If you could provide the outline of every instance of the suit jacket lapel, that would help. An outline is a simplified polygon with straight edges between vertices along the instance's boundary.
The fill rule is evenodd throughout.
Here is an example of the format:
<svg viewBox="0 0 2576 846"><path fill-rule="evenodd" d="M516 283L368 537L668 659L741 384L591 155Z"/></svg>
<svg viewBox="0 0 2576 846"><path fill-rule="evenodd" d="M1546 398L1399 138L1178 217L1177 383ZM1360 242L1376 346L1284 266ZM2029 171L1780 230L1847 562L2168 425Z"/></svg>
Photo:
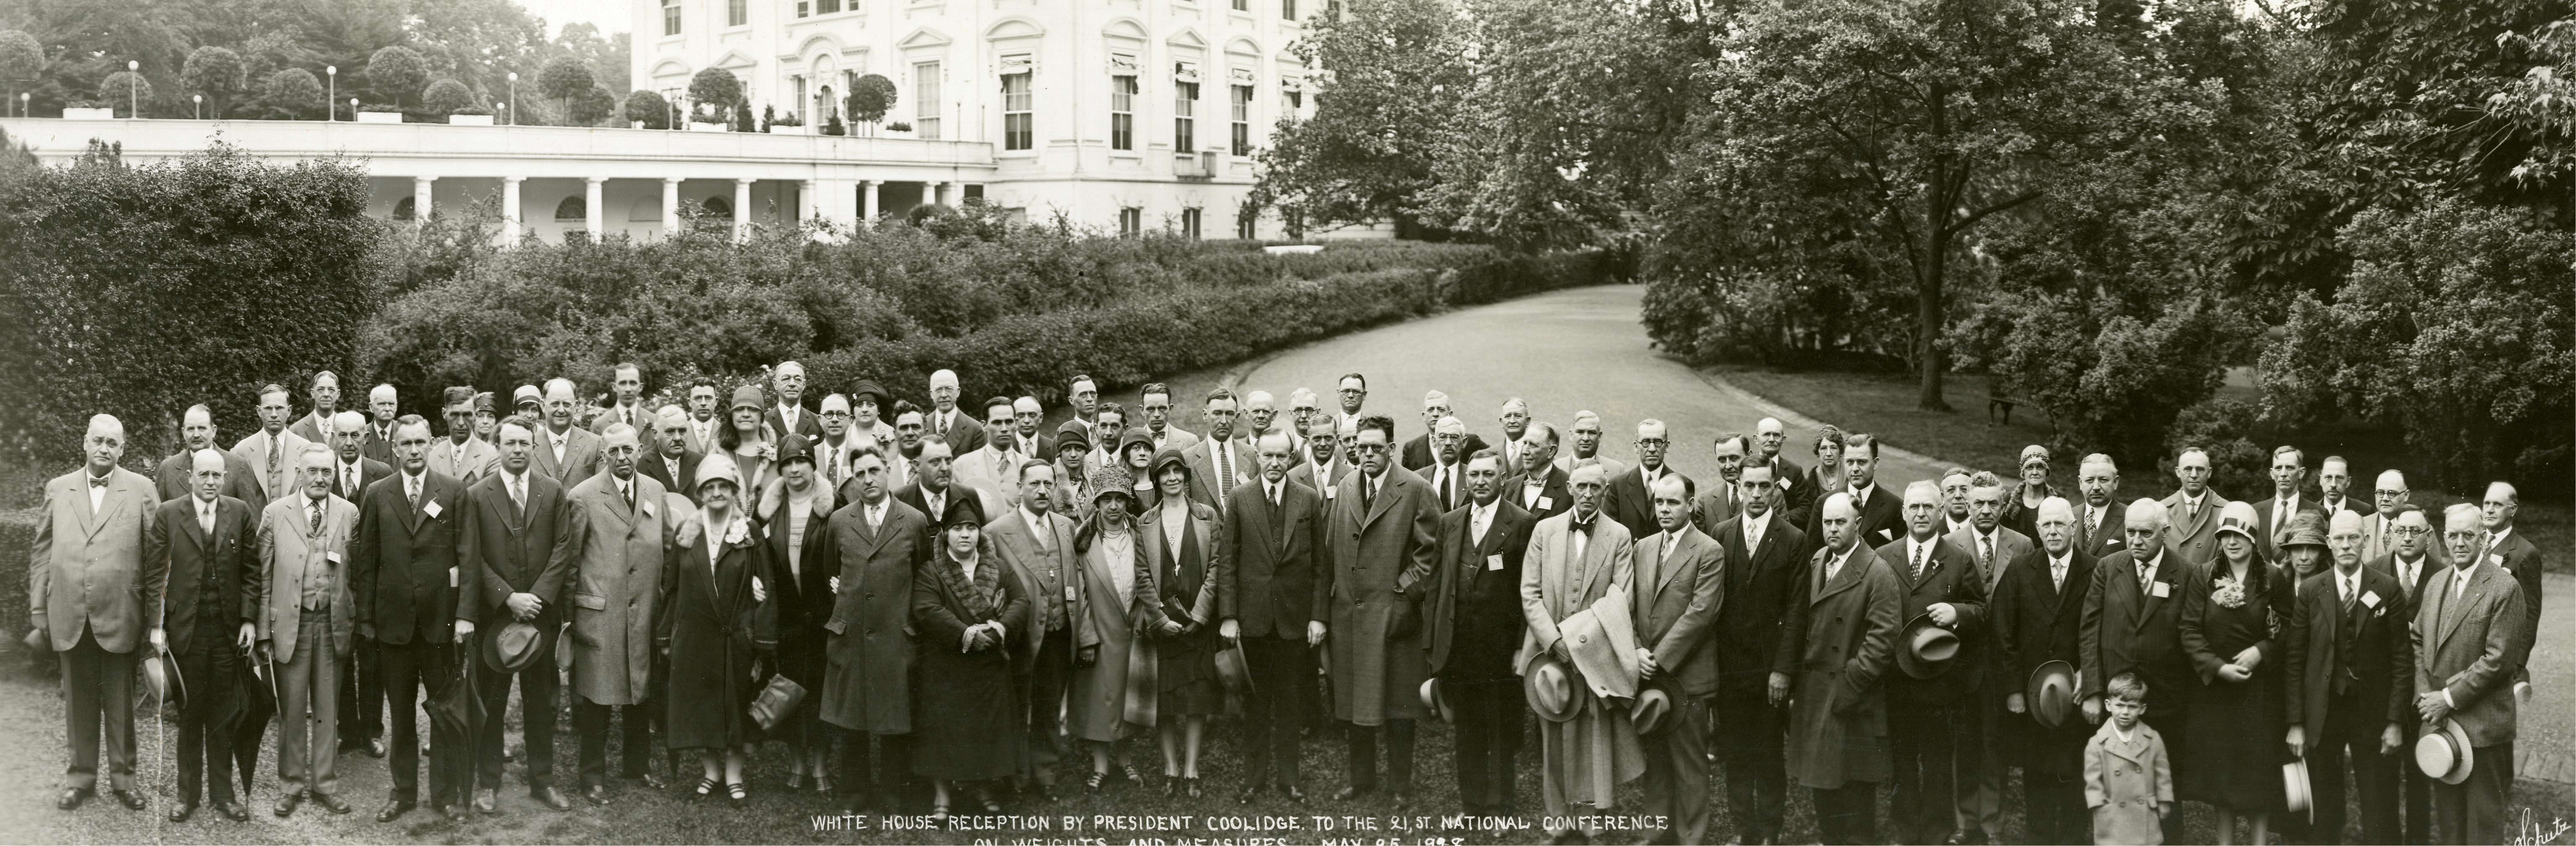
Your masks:
<svg viewBox="0 0 2576 846"><path fill-rule="evenodd" d="M1840 570L1827 579L1826 570L1830 565L1832 552L1826 549L1827 560L1815 567L1815 572L1812 576L1814 587L1811 593L1811 604L1822 601L1859 583L1860 579L1859 571L1874 561L1876 557L1856 548L1849 553L1849 559L1842 564Z"/></svg>
<svg viewBox="0 0 2576 846"><path fill-rule="evenodd" d="M416 502L407 503L407 532L417 534L426 518L426 508L443 490L438 483L438 479L424 471L421 491Z"/></svg>
<svg viewBox="0 0 2576 846"><path fill-rule="evenodd" d="M2474 604L2474 596L2480 587L2477 583L2488 568L2481 567L2473 570L2454 570L2451 577L2455 580L2465 577L2469 579L2467 592L2450 584L2443 584L2439 601L2443 603L2438 617L2439 633L2435 654L2439 654L2440 647L2444 646L2465 620L2465 610ZM2482 556L2490 553L2482 549L2477 552Z"/></svg>

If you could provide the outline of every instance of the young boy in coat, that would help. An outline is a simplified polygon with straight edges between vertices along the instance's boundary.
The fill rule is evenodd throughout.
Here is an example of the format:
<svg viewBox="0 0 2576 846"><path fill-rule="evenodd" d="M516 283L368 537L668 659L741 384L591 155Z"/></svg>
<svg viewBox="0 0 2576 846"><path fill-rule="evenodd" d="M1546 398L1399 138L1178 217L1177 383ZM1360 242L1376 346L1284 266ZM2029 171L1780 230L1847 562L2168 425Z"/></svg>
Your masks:
<svg viewBox="0 0 2576 846"><path fill-rule="evenodd" d="M2088 742L2084 755L2084 779L2087 802L2092 811L2095 844L2139 844L2151 846L2162 843L2161 820L2171 814L2175 806L2172 774L2166 747L2157 731L2141 722L2146 707L2147 684L2134 673L2123 672L2106 683L2108 719Z"/></svg>

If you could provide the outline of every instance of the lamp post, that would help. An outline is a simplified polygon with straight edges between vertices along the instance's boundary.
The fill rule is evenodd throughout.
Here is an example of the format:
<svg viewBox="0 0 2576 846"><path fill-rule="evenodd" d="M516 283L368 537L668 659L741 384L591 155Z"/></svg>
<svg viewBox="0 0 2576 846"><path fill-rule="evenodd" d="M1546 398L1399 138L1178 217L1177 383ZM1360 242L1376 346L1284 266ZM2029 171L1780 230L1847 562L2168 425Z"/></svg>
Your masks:
<svg viewBox="0 0 2576 846"><path fill-rule="evenodd" d="M202 108L203 94L192 95L193 113L195 119L202 120Z"/></svg>
<svg viewBox="0 0 2576 846"><path fill-rule="evenodd" d="M326 67L326 75L329 81L329 88L326 94L326 122L334 120L336 112L336 65Z"/></svg>
<svg viewBox="0 0 2576 846"><path fill-rule="evenodd" d="M359 111L359 98L354 97L349 99L348 103L351 109L353 123Z"/></svg>
<svg viewBox="0 0 2576 846"><path fill-rule="evenodd" d="M507 74L509 85L509 99L508 103L515 104L515 84L519 75L513 70ZM510 109L506 122L510 125L515 125L514 104Z"/></svg>
<svg viewBox="0 0 2576 846"><path fill-rule="evenodd" d="M129 78L129 118L139 118L139 61L129 60L128 64Z"/></svg>
<svg viewBox="0 0 2576 846"><path fill-rule="evenodd" d="M31 93L23 92L19 94L20 104L20 117L31 117Z"/></svg>

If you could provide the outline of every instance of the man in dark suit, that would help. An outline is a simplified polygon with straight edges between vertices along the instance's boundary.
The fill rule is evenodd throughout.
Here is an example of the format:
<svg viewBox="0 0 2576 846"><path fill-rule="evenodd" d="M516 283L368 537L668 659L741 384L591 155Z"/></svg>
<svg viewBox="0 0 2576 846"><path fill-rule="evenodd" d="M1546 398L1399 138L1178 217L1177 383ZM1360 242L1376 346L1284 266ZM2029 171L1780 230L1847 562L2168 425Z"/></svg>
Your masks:
<svg viewBox="0 0 2576 846"><path fill-rule="evenodd" d="M2392 554L2364 561L2364 567L2389 576L2396 588L2396 594L2388 598L2398 606L2392 613L2403 623L2413 620L2424 599L2424 588L2434 575L2448 568L2448 564L2430 552L2434 532L2424 511L2416 505L2402 505L2390 533L2397 539ZM2403 797L2404 817L2401 838L2389 841L2416 844L2429 842L2431 817L2430 778L2410 763L2402 750L2395 768ZM2401 708L2395 718L2402 739L2420 736L2420 717L2412 706ZM2411 668L2408 676L2399 678L2400 689L2410 686Z"/></svg>
<svg viewBox="0 0 2576 846"><path fill-rule="evenodd" d="M1874 549L1901 539L1908 529L1902 510L1903 499L1896 492L1875 483L1875 473L1879 458L1879 447L1875 436L1867 433L1851 433L1846 436L1843 457L1846 483L1844 490L1819 493L1820 497L1839 492L1850 494L1857 515L1854 529L1859 543L1866 548ZM1822 537L1821 524L1809 526L1807 533L1810 537ZM1820 522L1821 510L1811 518Z"/></svg>
<svg viewBox="0 0 2576 846"><path fill-rule="evenodd" d="M1724 603L1720 604L1712 629L1711 651L1717 656L1719 675L1711 702L1718 731L1715 737L1717 760L1725 766L1729 813L1736 838L1746 844L1777 842L1785 812L1784 725L1781 713L1802 652L1809 581L1806 577L1807 537L1780 510L1781 493L1771 463L1748 463L1741 473L1737 500L1742 505L1739 515L1719 523L1710 534L1725 549Z"/></svg>
<svg viewBox="0 0 2576 846"><path fill-rule="evenodd" d="M182 418L183 449L166 458L157 466L155 479L157 499L166 502L185 498L192 494L195 453L213 448L225 459L223 496L233 497L255 508L264 506L267 500L258 477L246 460L216 445L216 430L208 407L202 404L190 407Z"/></svg>
<svg viewBox="0 0 2576 846"><path fill-rule="evenodd" d="M1804 525L1802 518L1811 507L1817 491L1803 481L1807 470L1781 453L1787 441L1784 424L1776 418L1766 417L1758 421L1751 441L1755 451L1747 459L1746 464L1760 464L1770 467L1775 484L1784 494L1782 516L1790 518L1793 525ZM1741 483L1730 482L1739 488Z"/></svg>
<svg viewBox="0 0 2576 846"><path fill-rule="evenodd" d="M392 466L396 461L392 445L392 427L398 417L398 391L391 384L380 384L369 390L368 419L361 453L367 458Z"/></svg>
<svg viewBox="0 0 2576 846"><path fill-rule="evenodd" d="M2127 548L2124 535L2126 505L2115 500L2120 480L2115 462L2107 454L2095 453L2082 459L2079 469L2079 486L2084 500L2075 508L2074 543L2076 548L2098 562L2110 554Z"/></svg>
<svg viewBox="0 0 2576 846"><path fill-rule="evenodd" d="M2001 720L1996 743L2011 744L2006 738L2019 738L2020 755L2005 755L2004 761L2018 760L2024 768L2027 840L2036 843L2082 843L2092 837L2082 778L2082 751L2092 731L2070 711L2053 727L2039 721L2025 691L2037 667L2051 661L2063 661L2078 671L2083 667L2080 649L2083 599L2097 562L2076 546L2075 512L2063 498L2047 497L2033 513L2039 541L2003 569L2002 580L1989 605L2000 676L1989 681L2004 690L2004 709L2011 715Z"/></svg>
<svg viewBox="0 0 2576 846"><path fill-rule="evenodd" d="M601 443L599 437L588 430L575 425L573 414L578 404L574 382L568 379L556 378L547 381L543 399L544 422L533 434L533 465L539 473L565 488L587 479L599 470Z"/></svg>
<svg viewBox="0 0 2576 846"><path fill-rule="evenodd" d="M2518 509L2518 490L2509 483L2498 481L2489 484L2482 502L2482 526L2488 534L2486 544L2489 552L2501 558L2500 564L2518 584L2526 610L2525 653L2514 655L2516 696L2523 695L2529 684L2528 668L2522 666L2526 661L2530 642L2536 640L2542 612L2542 582L2543 563L2539 547L2514 529Z"/></svg>
<svg viewBox="0 0 2576 846"><path fill-rule="evenodd" d="M2021 689L2021 683L2003 672L1991 625L1975 635L1972 648L1963 655L1976 660L1953 671L1968 674L1963 681L1972 692L1954 746L1959 756L1955 835L1970 843L1990 843L2002 839L2002 796L2008 759L2000 755L2005 742L2001 730L2007 693ZM2026 557L2034 547L2030 538L2002 524L2007 501L2018 497L2017 491L2009 491L2001 478L1990 472L1972 472L1966 497L1970 515L1967 526L1944 534L1945 542L1968 553L1974 579L1990 603L2014 563Z"/></svg>
<svg viewBox="0 0 2576 846"><path fill-rule="evenodd" d="M2369 511L2368 504L2351 499L2347 495L2351 479L2348 461L2342 457L2330 455L2321 461L2318 480L2321 495L2318 503L2320 510L2329 515L2339 511L2348 511L2366 516ZM2365 561L2369 560L2369 556L2365 555Z"/></svg>
<svg viewBox="0 0 2576 846"><path fill-rule="evenodd" d="M1524 438L1527 446L1521 451L1522 461L1513 474L1501 483L1503 498L1531 513L1533 522L1563 513L1572 506L1568 472L1553 462L1559 448L1558 430L1547 422L1533 422Z"/></svg>
<svg viewBox="0 0 2576 846"><path fill-rule="evenodd" d="M957 376L953 371L942 369L930 375L929 390L933 405L925 417L925 434L941 436L956 454L971 452L984 447L987 437L982 425L958 406L960 388Z"/></svg>
<svg viewBox="0 0 2576 846"><path fill-rule="evenodd" d="M455 635L485 634L464 659L473 662L474 682L488 717L474 727L472 805L483 814L499 814L496 792L503 779L504 712L514 679L520 688L530 797L555 810L569 810L572 802L553 784L558 675L553 649L566 613L557 607L570 573L569 560L559 561L551 554L566 490L557 480L533 470L537 422L515 415L502 421L496 431L502 456L501 471L475 484L466 492L457 558L460 569ZM535 659L520 672L505 671L495 641L511 622L528 622L537 628Z"/></svg>
<svg viewBox="0 0 2576 846"><path fill-rule="evenodd" d="M1181 451L1189 471L1188 494L1191 499L1215 509L1222 517L1231 507L1234 488L1250 482L1260 473L1253 451L1235 440L1238 412L1234 393L1221 387L1209 392L1203 414L1209 426L1209 436Z"/></svg>
<svg viewBox="0 0 2576 846"><path fill-rule="evenodd" d="M2303 580L2281 642L2286 652L2287 745L2308 759L2315 809L2313 820L2292 819L2292 831L2306 825L2310 842L2340 842L2345 820L2345 761L2350 761L2362 811L2362 843L2399 843L2398 749L2406 743L2398 717L2406 711L2412 663L2404 607L2395 577L2362 565L2360 515L2338 511L2330 522L2328 541L2335 565Z"/></svg>
<svg viewBox="0 0 2576 846"><path fill-rule="evenodd" d="M1895 574L1904 592L1899 618L1910 622L1921 616L1956 635L1960 646L1954 658L1929 678L1898 672L1887 677L1888 726L1895 776L1890 818L1899 843L1944 843L1953 834L1955 805L1954 780L1955 742L1973 692L1974 666L1981 659L1978 636L1985 622L1985 587L1978 579L1972 555L1943 540L1936 532L1944 525L1942 499L1937 482L1921 479L1909 485L1904 495L1905 537L1876 548L1877 559ZM1896 651L1908 650L1901 629Z"/></svg>
<svg viewBox="0 0 2576 846"><path fill-rule="evenodd" d="M2163 500L2167 523L2164 545L2167 550L2196 566L2205 566L2218 556L2215 535L2220 513L2229 502L2224 496L2208 486L2212 473L2210 461L2205 451L2197 447L2185 448L2176 459L2175 473L2180 484L2177 491ZM2171 734L2158 725L2159 734L2165 734L2170 746ZM2150 681L2150 690L2164 690Z"/></svg>
<svg viewBox="0 0 2576 846"><path fill-rule="evenodd" d="M125 444L125 427L114 417L102 414L91 417L82 442L85 466L46 482L44 511L38 518L29 567L30 624L49 641L61 664L70 760L57 806L69 812L95 793L103 732L114 798L131 810L141 810L146 802L134 783L133 685L145 621L140 600L141 548L153 528L156 501L151 480L118 466Z"/></svg>
<svg viewBox="0 0 2576 846"><path fill-rule="evenodd" d="M2178 619L2183 600L2179 590L2186 562L2167 549L2166 508L2154 499L2139 499L2127 505L2123 527L2124 548L2098 560L2084 599L2080 632L2078 693L2086 723L2097 724L2102 720L2102 699L2108 677L2132 671L2147 681L2157 704L2143 717L2172 748L2180 748L2191 683L2197 683L2180 640Z"/></svg>
<svg viewBox="0 0 2576 846"><path fill-rule="evenodd" d="M1488 449L1467 459L1466 477L1472 502L1441 517L1432 599L1423 611L1431 631L1427 663L1456 714L1457 726L1453 736L1459 793L1466 814L1511 816L1516 804L1516 759L1523 733L1525 707L1512 657L1522 641L1524 624L1518 588L1530 530L1537 518L1502 494L1507 488L1497 479L1500 457ZM1525 437L1524 462L1533 457Z"/></svg>
<svg viewBox="0 0 2576 846"><path fill-rule="evenodd" d="M373 638L361 630L352 648L350 662L340 669L338 701L340 752L362 750L374 757L382 757L388 752L383 737L384 692L380 665ZM328 440L335 453L331 494L363 507L365 492L393 473L392 467L363 455L369 428L363 417L354 411L335 414Z"/></svg>
<svg viewBox="0 0 2576 846"><path fill-rule="evenodd" d="M632 362L621 362L612 368L612 387L615 402L592 419L588 427L593 433L604 437L608 426L619 423L627 424L640 433L652 431L654 414L642 406L642 380L640 366Z"/></svg>
<svg viewBox="0 0 2576 846"><path fill-rule="evenodd" d="M2265 561L2282 561L2280 541L2286 537L2294 515L2304 512L2323 514L2315 500L2302 497L2306 476L2301 450L2293 446L2283 445L2276 448L2271 459L2270 476L2275 488L2272 495L2254 503L2255 510L2262 520L2260 545Z"/></svg>
<svg viewBox="0 0 2576 846"><path fill-rule="evenodd" d="M773 370L772 387L777 397L777 405L764 411L764 422L773 437L782 439L790 434L804 437L810 442L821 437L822 429L818 417L802 405L802 397L807 384L804 368L798 362L788 361L780 364Z"/></svg>
<svg viewBox="0 0 2576 846"><path fill-rule="evenodd" d="M2455 720L2467 739L2472 766L2459 784L2438 782L2432 785L2433 842L2448 844L2504 843L2510 816L2506 802L2513 778L2519 706L2512 679L2535 637L2518 581L2500 568L2505 556L2482 545L2482 510L2464 502L2446 511L2443 537L2456 565L2431 577L2409 634L2414 661L2411 705L2428 731Z"/></svg>
<svg viewBox="0 0 2576 846"><path fill-rule="evenodd" d="M256 528L250 505L220 492L232 486L225 453L206 447L192 455L192 489L159 505L142 547L144 618L151 621L153 643L167 648L186 693L180 708L179 771L170 821L186 822L206 794L217 812L236 823L250 818L237 797L232 776L231 722L227 718L254 628L243 616L244 600L257 573L253 550ZM200 793L210 764L213 782Z"/></svg>
<svg viewBox="0 0 2576 846"><path fill-rule="evenodd" d="M1042 403L1033 396L1022 396L1012 401L1012 419L1017 431L1016 441L1018 448L1023 454L1035 457L1052 456L1056 453L1053 437L1046 434L1042 428L1045 415Z"/></svg>
<svg viewBox="0 0 2576 846"><path fill-rule="evenodd" d="M1668 428L1659 420L1649 418L1638 423L1636 445L1639 458L1637 466L1610 477L1603 509L1606 515L1630 530L1632 537L1643 537L1658 531L1653 515L1649 485L1664 476L1679 473L1667 465L1665 460L1669 444Z"/></svg>
<svg viewBox="0 0 2576 846"><path fill-rule="evenodd" d="M683 482L691 478L703 456L689 447L690 427L686 418L678 414L666 414L649 419L659 436L653 439L653 454L638 458L637 472L659 481L665 491L680 493L694 504L696 495L694 487Z"/></svg>
<svg viewBox="0 0 2576 846"><path fill-rule="evenodd" d="M1273 780L1292 802L1302 802L1299 744L1316 674L1311 650L1322 641L1328 598L1321 590L1326 543L1325 500L1314 489L1289 483L1289 467L1295 460L1286 434L1275 431L1259 439L1259 478L1235 488L1231 498L1236 504L1221 516L1227 530L1221 535L1215 576L1220 605L1220 636L1241 642L1257 695L1245 698L1244 730L1247 777L1238 801L1248 804Z"/></svg>
<svg viewBox="0 0 2576 846"><path fill-rule="evenodd" d="M1433 474L1427 469L1436 463L1456 463L1474 452L1485 448L1486 444L1481 438L1471 434L1463 434L1455 457L1443 462L1434 442L1434 436L1438 433L1439 421L1452 416L1452 404L1446 394L1435 390L1425 395L1423 416L1425 433L1403 443L1402 466L1430 480ZM1464 433L1463 422L1460 431Z"/></svg>
<svg viewBox="0 0 2576 846"><path fill-rule="evenodd" d="M1751 439L1738 432L1728 432L1720 435L1714 443L1714 452L1719 468L1719 478L1699 491L1692 505L1691 521L1704 534L1710 533L1714 527L1736 516L1741 506L1738 497L1742 469L1748 465L1748 451Z"/></svg>
<svg viewBox="0 0 2576 846"><path fill-rule="evenodd" d="M1724 601L1725 549L1691 524L1696 491L1688 477L1668 473L1650 488L1658 531L1637 542L1634 563L1633 624L1638 646L1641 687L1661 688L1671 699L1671 710L1660 731L1642 732L1639 739L1644 755L1644 813L1667 820L1655 843L1704 844L1709 822L1708 697L1716 692L1720 658L1710 641L1710 625Z"/></svg>
<svg viewBox="0 0 2576 846"><path fill-rule="evenodd" d="M1464 505L1470 500L1463 478L1466 457L1485 448L1466 433L1463 422L1454 417L1443 417L1433 424L1430 436L1431 463L1417 471L1432 489L1435 506L1443 513Z"/></svg>
<svg viewBox="0 0 2576 846"><path fill-rule="evenodd" d="M371 483L361 504L351 555L359 636L374 643L385 698L391 703L391 792L376 820L388 823L418 805L420 742L417 715L423 694L433 703L448 697L459 666L453 634L458 585L458 525L463 521L466 489L462 482L429 469L430 431L426 421L414 415L397 420L394 442L401 473ZM471 764L467 739L432 721L429 800L436 815L456 821L465 818L465 789Z"/></svg>
<svg viewBox="0 0 2576 846"><path fill-rule="evenodd" d="M1339 480L1350 471L1351 463L1341 457L1336 419L1330 415L1318 414L1311 419L1306 433L1305 447L1287 474L1288 481L1303 485L1329 499Z"/></svg>
<svg viewBox="0 0 2576 846"><path fill-rule="evenodd" d="M316 373L309 382L307 394L313 406L309 414L295 420L289 428L291 432L311 443L326 443L333 418L338 412L339 387L336 374L326 369ZM279 491L281 498L292 491ZM280 487L293 488L293 483ZM289 463L294 458L290 454Z"/></svg>

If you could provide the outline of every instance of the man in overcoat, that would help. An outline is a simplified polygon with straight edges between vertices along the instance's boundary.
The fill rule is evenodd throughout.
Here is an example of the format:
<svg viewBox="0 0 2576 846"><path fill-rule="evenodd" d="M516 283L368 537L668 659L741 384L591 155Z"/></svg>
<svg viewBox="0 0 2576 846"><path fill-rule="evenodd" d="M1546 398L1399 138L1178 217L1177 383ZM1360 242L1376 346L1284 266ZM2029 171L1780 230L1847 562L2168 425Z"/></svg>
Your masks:
<svg viewBox="0 0 2576 846"><path fill-rule="evenodd" d="M2180 484L2178 490L2161 502L2166 514L2164 540L2167 550L2186 562L2203 567L2218 556L2215 535L2220 513L2229 502L2208 485L2212 472L2209 459L2204 450L2194 447L2183 450L2177 458L2175 472ZM2150 690L2161 700L2168 688L2150 679ZM2177 743L2174 734L2162 724L2156 726L2171 744Z"/></svg>
<svg viewBox="0 0 2576 846"><path fill-rule="evenodd" d="M637 429L620 422L608 425L602 438L604 470L574 485L566 495L553 550L553 567L568 573L571 623L573 718L580 739L578 767L581 797L594 806L608 806L607 733L612 710L622 721L622 777L642 778L650 762L652 712L659 703L652 677L655 626L661 603L662 573L678 522L667 513L666 490L658 481L636 471L642 450Z"/></svg>
<svg viewBox="0 0 2576 846"><path fill-rule="evenodd" d="M931 556L931 526L924 513L894 498L886 485L884 456L861 445L852 458L851 481L857 495L834 512L822 543L805 553L839 572L830 585L836 596L832 619L824 625L830 634L824 689L816 697L822 720L845 731L838 784L847 811L893 809L910 774L905 737L912 732L911 679L914 649L910 616L914 572Z"/></svg>
<svg viewBox="0 0 2576 846"><path fill-rule="evenodd" d="M1906 588L1892 570L1859 542L1858 514L1848 492L1835 492L1820 503L1816 521L1825 534L1825 547L1816 552L1810 563L1807 622L1789 724L1787 775L1812 792L1822 842L1829 844L1881 843L1876 822L1877 785L1892 775L1888 735L1888 710L1882 680L1895 669L1893 654Z"/></svg>
<svg viewBox="0 0 2576 846"><path fill-rule="evenodd" d="M1418 686L1428 674L1418 604L1428 593L1439 516L1430 487L1417 474L1396 466L1391 441L1394 423L1383 415L1365 415L1358 434L1359 469L1338 483L1338 506L1329 510L1327 567L1321 575L1332 607L1327 634L1335 715L1348 723L1349 783L1335 798L1346 800L1378 789L1376 766L1381 737L1387 758L1387 784L1397 809L1410 802L1414 720L1422 715Z"/></svg>
<svg viewBox="0 0 2576 846"><path fill-rule="evenodd" d="M2092 837L2081 778L2081 758L2090 727L2070 712L2053 728L2036 720L2038 703L2028 701L2026 686L2039 665L2064 660L2072 671L2084 668L2080 634L2084 598L2097 562L2076 546L2074 510L2065 500L2051 496L2034 512L2040 544L2008 565L1990 607L2000 673L1989 682L2003 689L2007 714L1999 723L1994 742L2020 751L2002 756L2008 762L2017 760L2024 768L2026 824L2031 842L2079 843Z"/></svg>

